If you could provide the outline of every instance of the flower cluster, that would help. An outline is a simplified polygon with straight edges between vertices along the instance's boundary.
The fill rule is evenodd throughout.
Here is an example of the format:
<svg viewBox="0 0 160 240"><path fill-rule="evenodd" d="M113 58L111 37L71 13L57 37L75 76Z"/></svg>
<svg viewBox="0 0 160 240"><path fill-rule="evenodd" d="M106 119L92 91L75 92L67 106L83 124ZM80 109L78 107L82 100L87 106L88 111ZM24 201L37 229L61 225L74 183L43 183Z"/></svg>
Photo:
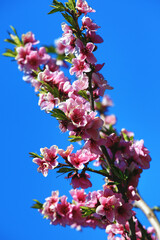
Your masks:
<svg viewBox="0 0 160 240"><path fill-rule="evenodd" d="M51 224L55 225L59 224L63 226L68 225L77 229L81 229L82 226L85 227L89 226L93 228L97 226L101 228L105 228L112 223L125 224L127 220L131 219L132 213L132 205L128 203L124 203L124 201L121 194L114 192L114 188L110 188L105 185L103 191L98 191L90 192L86 194L83 189L77 190L79 189L71 189L70 193L73 199L71 203L67 201L67 197L65 196L59 197L58 191L52 192L52 196L47 198L45 203L43 204L43 208L44 209L40 210L43 215L51 221Z"/></svg>
<svg viewBox="0 0 160 240"><path fill-rule="evenodd" d="M118 223L114 224L111 224L106 227L106 233L108 233L108 240L128 240L132 239L128 237L128 234L130 230L129 222L128 221L123 225ZM138 225L138 221L134 216L133 218L135 226L135 231L136 239L139 240L144 239L140 227ZM146 229L146 237L149 237L145 239L149 239L153 240L157 239L155 235L155 229L154 231L153 227L148 227L148 229ZM123 237L118 237L121 235Z"/></svg>
<svg viewBox="0 0 160 240"><path fill-rule="evenodd" d="M67 196L59 197L58 191L53 191L51 197L46 198L46 203L37 205L39 210L54 225L59 224L63 226L69 225L77 230L89 226L93 228L97 226L103 229L109 234L107 239L113 239L117 240L122 239L143 239L143 235L149 236L149 239L156 239L153 229L149 229L141 228L133 210L133 202L140 200L137 192L137 188L140 176L143 170L149 168L151 159L148 149L144 145L144 140L138 141L134 139L134 134L123 128L119 135L114 126L116 122L116 118L114 114L108 115L108 108L113 105L112 101L108 95L105 95L105 91L112 89L100 71L104 66L104 64L98 64L95 54L97 48L96 44L102 43L103 39L96 33L100 27L86 14L96 12L88 4L85 0L70 0L64 5L60 2L53 0L53 10L49 13L61 12L68 23L62 23L62 29L63 33L61 38L56 41L56 47L34 47L39 43L32 32L24 33L20 39L13 27L14 35L10 34L11 40L7 40L15 45L15 51L10 50L4 55L14 57L18 64L19 69L24 72L24 80L31 83L39 97L38 103L41 109L49 113L59 121L59 127L62 132L69 131L69 139L71 142L82 141L82 148L73 153L73 145L68 146L66 150L61 149L54 145L49 148L45 147L40 149L40 155L31 152L34 163L38 165L38 172L41 172L46 178L49 170L57 170L58 173L63 173L68 174L66 178L71 179L71 184L73 188L70 192L73 199L72 202L67 201ZM92 186L90 178L89 172L95 173L105 177L105 184L101 190L85 193L84 190ZM66 66L66 62L71 63L69 71L70 75L75 75L76 79L72 80L65 76L61 67ZM54 52L58 58L52 58L49 53ZM136 238L132 238L133 232Z"/></svg>

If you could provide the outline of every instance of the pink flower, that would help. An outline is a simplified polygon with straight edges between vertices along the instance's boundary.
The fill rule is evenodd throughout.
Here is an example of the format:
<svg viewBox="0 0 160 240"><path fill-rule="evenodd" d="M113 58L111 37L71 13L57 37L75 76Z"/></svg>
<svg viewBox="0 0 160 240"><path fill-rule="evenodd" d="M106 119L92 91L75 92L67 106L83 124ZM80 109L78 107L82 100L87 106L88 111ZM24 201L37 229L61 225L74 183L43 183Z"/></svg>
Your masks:
<svg viewBox="0 0 160 240"><path fill-rule="evenodd" d="M133 159L142 167L140 168L146 169L150 167L150 165L151 157L150 157L148 149L144 147L144 140L139 140L141 141L135 141L131 147L131 151L133 151Z"/></svg>
<svg viewBox="0 0 160 240"><path fill-rule="evenodd" d="M41 94L40 92L39 96L39 100L38 105L40 106L41 110L45 110L47 112L51 112L49 111L53 110L54 107L58 105L59 100L58 98L54 98L54 96L49 92L45 94Z"/></svg>
<svg viewBox="0 0 160 240"><path fill-rule="evenodd" d="M74 81L72 85L74 90L77 92L81 90L83 90L87 89L89 84L88 77L84 75L78 80Z"/></svg>
<svg viewBox="0 0 160 240"><path fill-rule="evenodd" d="M76 42L76 46L78 49L78 54L79 52L78 59L80 59L82 61L87 60L88 63L92 63L93 64L97 62L97 60L92 52L93 52L93 51L95 47L95 45L94 44L90 42L86 44L86 47L79 38L78 40L77 38Z"/></svg>
<svg viewBox="0 0 160 240"><path fill-rule="evenodd" d="M56 40L55 44L56 42L56 49L57 53L61 54L65 54L67 55L71 53L72 54L74 53L75 47L75 38L71 29L66 23L63 23L62 25L62 29L64 32L62 37L57 40Z"/></svg>
<svg viewBox="0 0 160 240"><path fill-rule="evenodd" d="M132 204L128 203L126 203L122 204L123 205L117 207L116 210L116 219L118 222L119 223L124 225L128 219L129 220L132 216L132 212L131 209L133 208Z"/></svg>
<svg viewBox="0 0 160 240"><path fill-rule="evenodd" d="M71 195L75 202L76 201L78 203L85 203L87 194L84 192L84 189L79 189L81 190L76 189L72 189L70 192Z"/></svg>
<svg viewBox="0 0 160 240"><path fill-rule="evenodd" d="M34 77L34 73L33 75L30 71L30 73L24 73L23 80L28 83L32 83L31 84L35 89L34 88L35 92L39 91L41 85L43 85Z"/></svg>
<svg viewBox="0 0 160 240"><path fill-rule="evenodd" d="M48 82L46 83L51 82L52 82L54 77L53 71L52 73L49 69L45 69L44 71L39 73L38 75L38 79L41 81Z"/></svg>
<svg viewBox="0 0 160 240"><path fill-rule="evenodd" d="M95 12L95 10L88 6L88 3L84 0L77 0L76 7L77 8L79 12L86 14L85 15L90 12Z"/></svg>
<svg viewBox="0 0 160 240"><path fill-rule="evenodd" d="M64 54L65 52L65 50L66 46L64 42L63 44L63 40L60 38L58 39L57 39L55 43L56 43L56 50L58 54Z"/></svg>
<svg viewBox="0 0 160 240"><path fill-rule="evenodd" d="M86 207L87 206L91 208L93 208L97 206L99 202L100 197L104 196L103 195L103 191L98 190L98 191L89 192L86 199L87 199L86 203Z"/></svg>
<svg viewBox="0 0 160 240"><path fill-rule="evenodd" d="M61 26L62 29L65 34L73 31L72 30L70 27L70 25L69 27L66 23L62 23Z"/></svg>
<svg viewBox="0 0 160 240"><path fill-rule="evenodd" d="M68 156L68 160L75 168L79 169L79 170L84 168L84 164L88 163L90 161L94 160L96 157L96 155L91 153L91 152L85 149L81 149L83 150L79 150L75 153L73 153Z"/></svg>
<svg viewBox="0 0 160 240"><path fill-rule="evenodd" d="M98 155L102 155L102 152L100 148L101 145L104 145L104 143L103 139L99 139L98 141L91 139L89 141L88 139L85 143L85 144L83 148L86 149L90 150L91 152L97 154Z"/></svg>
<svg viewBox="0 0 160 240"><path fill-rule="evenodd" d="M108 235L108 239L110 240L114 240L112 239L117 240L113 237L117 234L119 234L123 235L125 231L124 226L121 224L117 223L115 224L111 224L107 225L106 229L106 233L110 234ZM121 238L119 238L123 240L125 239Z"/></svg>
<svg viewBox="0 0 160 240"><path fill-rule="evenodd" d="M82 218L81 208L80 210L80 205L82 206L82 204L78 204L79 205L72 205L72 210L70 215L69 218L70 221L69 222L70 227L77 230L78 231L82 230L81 229L81 226L84 226L85 222L85 218L83 216Z"/></svg>
<svg viewBox="0 0 160 240"><path fill-rule="evenodd" d="M78 129L78 127L82 127L86 126L87 122L87 115L85 110L84 109L74 108L76 109L72 109L74 110L70 112L70 118L74 126L76 126Z"/></svg>
<svg viewBox="0 0 160 240"><path fill-rule="evenodd" d="M116 142L116 144L119 143L120 139L115 133L113 133L109 135L106 140L106 146L108 147L112 147Z"/></svg>
<svg viewBox="0 0 160 240"><path fill-rule="evenodd" d="M137 194L136 189L132 186L130 186L128 187L127 196L130 202L135 201L136 199L136 201L140 200L139 196Z"/></svg>
<svg viewBox="0 0 160 240"><path fill-rule="evenodd" d="M57 60L52 58L50 58L46 65L46 68L50 70L51 72L55 72L55 71L59 70L59 67L56 62L57 62Z"/></svg>
<svg viewBox="0 0 160 240"><path fill-rule="evenodd" d="M90 178L89 174L85 173L86 174L75 174L72 178L71 184L74 189L76 188L80 188L79 187L83 189L85 189L91 187L92 187L92 183L90 182L88 178Z"/></svg>
<svg viewBox="0 0 160 240"><path fill-rule="evenodd" d="M127 130L123 128L121 131L122 135L124 134L122 133L126 134L130 139L130 137L134 137L134 133L130 131L127 131Z"/></svg>
<svg viewBox="0 0 160 240"><path fill-rule="evenodd" d="M31 84L35 89L34 88L35 92L38 92L41 86L41 83L35 79L33 78L31 82Z"/></svg>
<svg viewBox="0 0 160 240"><path fill-rule="evenodd" d="M24 44L24 45L28 43L32 43L34 45L38 44L40 42L35 39L35 35L31 32L27 32L27 33L22 35L22 40Z"/></svg>
<svg viewBox="0 0 160 240"><path fill-rule="evenodd" d="M55 145L51 146L49 150L47 147L43 148L40 149L42 155L46 161L50 162L55 166L57 166L57 162L56 159L58 158L57 155L58 151L58 147Z"/></svg>
<svg viewBox="0 0 160 240"><path fill-rule="evenodd" d="M91 70L89 66L84 60L82 62L80 59L74 58L72 61L73 65L74 66L70 68L70 74L73 75L75 73L77 77L80 77L84 74L82 73L88 72L92 71Z"/></svg>
<svg viewBox="0 0 160 240"><path fill-rule="evenodd" d="M36 70L37 70L40 64L40 60L39 55L37 51L31 51L29 55L26 56L26 63L27 61L26 68L29 70L33 70L31 69Z"/></svg>
<svg viewBox="0 0 160 240"><path fill-rule="evenodd" d="M95 31L99 28L100 28L97 24L92 21L89 17L84 16L82 19L83 28L85 28L89 30L90 31Z"/></svg>
<svg viewBox="0 0 160 240"><path fill-rule="evenodd" d="M99 205L96 209L96 213L100 215L104 216L111 222L113 222L115 219L115 208L118 204L117 200L115 196L115 195L111 196L110 196L106 198L107 197L101 197L99 200L99 201L101 205Z"/></svg>
<svg viewBox="0 0 160 240"><path fill-rule="evenodd" d="M51 197L49 197L45 199L46 201L43 205L43 207L42 214L46 216L44 217L50 218L52 221L55 220L56 216L56 208L59 201L59 192L57 191L52 191L52 193Z"/></svg>
<svg viewBox="0 0 160 240"><path fill-rule="evenodd" d="M54 84L59 86L59 84L63 82L64 84L68 79L69 78L65 77L64 72L60 71L55 71L53 74L53 82Z"/></svg>
<svg viewBox="0 0 160 240"><path fill-rule="evenodd" d="M69 155L70 155L73 150L73 148L74 148L72 144L69 146L68 146L66 151L65 151L62 149L58 149L58 153L62 158L67 159Z"/></svg>
<svg viewBox="0 0 160 240"><path fill-rule="evenodd" d="M15 58L20 66L21 70L22 70L26 63L26 56L30 54L32 50L31 51L32 45L33 44L30 43L26 44L24 47L20 46L22 47L17 47L16 50L18 54L17 54L16 58Z"/></svg>
<svg viewBox="0 0 160 240"><path fill-rule="evenodd" d="M57 205L57 209L56 209L58 214L63 217L65 218L68 217L69 214L71 210L71 206L70 205L67 201L67 197L66 196L62 196L60 199L60 203L58 204Z"/></svg>
<svg viewBox="0 0 160 240"><path fill-rule="evenodd" d="M45 48L43 47L42 46L39 50L37 49L32 48L32 43L28 43L23 47L17 47L16 50L18 54L15 59L17 60L21 70L26 71L24 72L29 72L29 73L33 70L37 70L38 68L41 64L46 64L48 60L49 62L50 57L46 52Z"/></svg>
<svg viewBox="0 0 160 240"><path fill-rule="evenodd" d="M66 95L68 98L68 94L72 94L70 93L74 92L74 90L70 82L68 81L64 82L60 82L58 86L58 90L60 91L60 95L64 94L64 98Z"/></svg>
<svg viewBox="0 0 160 240"><path fill-rule="evenodd" d="M38 51L39 57L40 66L41 64L45 64L48 63L48 62L51 58L49 54L47 54L45 47L40 47Z"/></svg>
<svg viewBox="0 0 160 240"><path fill-rule="evenodd" d="M66 128L71 131L75 131L76 132L72 134L75 135L77 130L78 131L84 132L85 128L89 121L91 121L91 117L87 114L90 110L90 105L86 100L81 97L77 97L76 95L72 94L71 94L72 96L64 102L61 102L59 105L60 110L62 110L68 118L71 120L67 122L67 126L65 121L65 128ZM62 121L61 124L61 128L63 124L63 122ZM71 98L74 97L75 99ZM71 133L70 135L72 135Z"/></svg>
<svg viewBox="0 0 160 240"><path fill-rule="evenodd" d="M43 159L39 158L35 158L34 157L33 162L40 166L38 167L37 171L42 173L45 178L48 174L48 169L52 169L52 168L49 163L45 163L47 162L42 158Z"/></svg>
<svg viewBox="0 0 160 240"><path fill-rule="evenodd" d="M35 163L39 166L37 170L38 172L42 172L42 173L45 177L49 174L48 173L49 168L50 170L55 168L58 164L57 160L58 156L57 155L58 151L58 147L54 145L49 148L51 149L49 149L45 147L46 148L42 148L40 149L42 157L43 158L34 158L33 161Z"/></svg>
<svg viewBox="0 0 160 240"><path fill-rule="evenodd" d="M95 117L93 112L92 117L93 117L91 121L89 121L85 128L85 134L86 136L84 137L90 138L96 141L99 140L100 136L99 135L99 130L103 125L103 120L98 117Z"/></svg>
<svg viewBox="0 0 160 240"><path fill-rule="evenodd" d="M116 123L116 119L115 115L111 114L113 115L110 115L106 116L104 121L105 123L105 125L109 126L110 125L114 125Z"/></svg>
<svg viewBox="0 0 160 240"><path fill-rule="evenodd" d="M92 31L88 31L87 34L87 39L92 42L95 43L102 43L103 41L102 37L101 36L96 34L96 33Z"/></svg>
<svg viewBox="0 0 160 240"><path fill-rule="evenodd" d="M93 72L92 77L92 81L93 79L94 84L98 86L100 90L99 91L97 94L101 96L105 95L104 94L104 91L107 89L111 90L114 88L109 85L108 84L108 83L104 78L102 74Z"/></svg>
<svg viewBox="0 0 160 240"><path fill-rule="evenodd" d="M104 107L108 107L113 106L113 103L111 99L108 95L104 95L102 101L102 106Z"/></svg>

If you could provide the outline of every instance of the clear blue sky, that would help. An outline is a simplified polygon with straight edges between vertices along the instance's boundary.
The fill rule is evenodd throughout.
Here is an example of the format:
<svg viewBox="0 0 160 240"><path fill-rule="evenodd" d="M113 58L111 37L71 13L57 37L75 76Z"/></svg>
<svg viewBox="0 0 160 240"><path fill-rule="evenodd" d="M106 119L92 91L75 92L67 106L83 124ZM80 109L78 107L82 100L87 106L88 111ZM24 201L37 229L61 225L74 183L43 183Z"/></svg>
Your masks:
<svg viewBox="0 0 160 240"><path fill-rule="evenodd" d="M46 196L50 196L52 190L60 189L60 195L66 194L70 188L69 183L62 177L56 178L55 172L50 172L47 178L37 173L36 168L27 154L31 151L38 152L41 147L49 147L55 144L62 148L67 146L67 136L60 133L57 122L44 112L40 111L37 104L38 100L31 87L22 81L22 74L18 71L16 63L1 55L9 44L2 42L7 36L7 31L12 24L20 34L33 31L42 44L52 44L55 38L61 37L61 27L62 17L58 14L48 16L47 14L50 10L49 5L52 1L32 0L0 1L0 51L1 74L1 169L0 177L1 187L0 204L1 208L0 227L0 240L40 240L65 239L76 240L92 238L106 239L106 233L102 230L84 229L82 233L77 232L69 228L50 226L48 221L43 219L37 211L30 208L32 204L32 199L36 198L43 202ZM124 127L129 130L135 132L136 139L144 139L146 147L150 150L152 158L151 168L143 172L139 186L140 192L150 206L160 205L159 173L160 165L159 153L160 147L160 130L159 126L160 118L160 0L155 0L88 0L89 4L97 11L92 17L101 28L99 32L104 39L104 43L99 45L96 57L99 63L106 63L102 73L115 89L109 92L115 104L111 111L117 115L118 121L117 126L119 130ZM92 176L94 182L93 189L101 188L102 181ZM142 223L148 224L145 218L141 215Z"/></svg>

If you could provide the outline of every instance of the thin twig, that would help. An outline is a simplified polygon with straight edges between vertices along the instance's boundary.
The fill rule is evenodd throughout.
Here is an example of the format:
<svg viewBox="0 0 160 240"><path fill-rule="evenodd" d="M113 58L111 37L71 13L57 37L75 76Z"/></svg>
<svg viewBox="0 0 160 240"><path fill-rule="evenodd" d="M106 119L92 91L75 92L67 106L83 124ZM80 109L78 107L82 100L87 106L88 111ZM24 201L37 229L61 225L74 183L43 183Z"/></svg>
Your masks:
<svg viewBox="0 0 160 240"><path fill-rule="evenodd" d="M88 75L89 81L89 86L90 98L90 102L92 111L95 111L94 106L94 100L93 95L92 82L92 72L90 72L86 75Z"/></svg>
<svg viewBox="0 0 160 240"><path fill-rule="evenodd" d="M130 236L131 240L136 240L135 226L135 224L132 217L129 221L130 229Z"/></svg>
<svg viewBox="0 0 160 240"><path fill-rule="evenodd" d="M150 235L147 231L142 225L138 219L137 218L138 222L138 226L141 231L142 235L142 239L145 240L152 240L151 236Z"/></svg>

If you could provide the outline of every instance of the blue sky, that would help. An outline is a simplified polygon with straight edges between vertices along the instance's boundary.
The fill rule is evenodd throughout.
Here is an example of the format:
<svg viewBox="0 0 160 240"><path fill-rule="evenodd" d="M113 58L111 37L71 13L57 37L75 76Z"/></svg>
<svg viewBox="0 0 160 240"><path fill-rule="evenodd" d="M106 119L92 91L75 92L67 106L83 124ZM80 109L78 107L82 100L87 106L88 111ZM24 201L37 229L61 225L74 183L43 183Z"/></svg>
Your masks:
<svg viewBox="0 0 160 240"><path fill-rule="evenodd" d="M57 122L44 112L40 111L37 104L38 99L30 85L22 81L22 75L17 68L17 64L1 55L8 44L3 42L11 24L17 29L19 34L33 31L42 44L51 44L62 34L60 25L63 20L59 14L48 16L50 1L35 0L31 1L18 0L12 1L0 1L0 52L1 74L1 159L2 162L0 178L1 184L1 198L0 239L11 240L60 239L82 239L93 238L106 239L106 233L102 230L85 229L80 233L68 228L50 226L48 221L43 219L41 215L30 207L34 198L38 199L43 202L46 197L50 195L52 190L59 190L61 195L66 194L70 188L69 183L62 177L56 178L55 172L51 172L46 179L38 173L28 154L32 151L37 153L41 147L56 145L64 149L68 144L67 136L60 133ZM160 143L159 139L160 131L159 125L160 121L160 43L160 1L156 0L98 0L89 0L89 4L97 11L91 16L100 27L99 33L104 39L104 43L99 45L96 55L99 63L106 63L102 72L114 89L108 93L114 101L114 107L110 112L116 114L118 121L117 126L119 130L124 127L130 131L134 131L136 139L144 139L146 147L150 150L152 158L151 168L143 173L140 180L139 191L150 206L160 205L159 173L160 165L159 155ZM93 183L93 189L101 188L102 180L92 175ZM148 224L141 213L139 216L143 223Z"/></svg>

